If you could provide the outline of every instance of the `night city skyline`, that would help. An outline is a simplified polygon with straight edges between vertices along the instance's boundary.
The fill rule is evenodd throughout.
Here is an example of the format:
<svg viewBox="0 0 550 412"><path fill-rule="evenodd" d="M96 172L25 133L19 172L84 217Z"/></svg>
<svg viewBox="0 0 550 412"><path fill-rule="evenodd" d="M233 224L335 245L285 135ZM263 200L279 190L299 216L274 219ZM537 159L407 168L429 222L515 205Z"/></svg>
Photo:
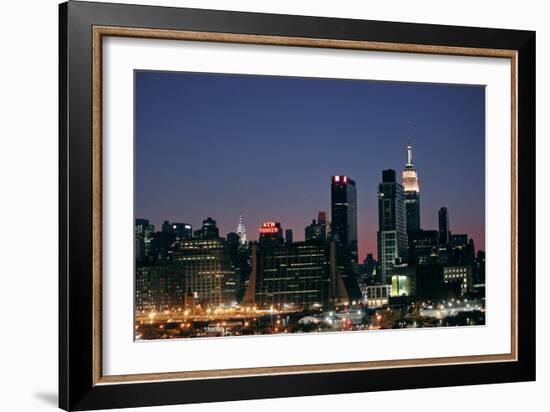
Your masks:
<svg viewBox="0 0 550 412"><path fill-rule="evenodd" d="M484 87L324 79L137 71L136 75L135 236L135 316L134 335L137 340L193 338L316 332L372 331L382 329L485 325L484 153Z"/></svg>
<svg viewBox="0 0 550 412"><path fill-rule="evenodd" d="M136 195L135 218L147 218L158 227L166 220L191 224L196 230L209 215L217 221L221 237L237 230L240 214L244 217L248 240L257 240L258 229L264 221L279 221L284 229L292 229L295 242L304 240L304 230L320 211L325 211L330 222L330 178L335 175L346 175L355 180L357 186L359 261L363 260L367 253L377 254L376 234L378 229L377 188L383 169L396 169L399 183L407 160L407 138L411 136L414 149L414 162L420 181L422 229L438 229L438 209L445 206L449 211L450 230L455 233L468 233L480 250L485 248L484 217L484 150L485 108L484 87L276 77L159 72L136 72Z"/></svg>

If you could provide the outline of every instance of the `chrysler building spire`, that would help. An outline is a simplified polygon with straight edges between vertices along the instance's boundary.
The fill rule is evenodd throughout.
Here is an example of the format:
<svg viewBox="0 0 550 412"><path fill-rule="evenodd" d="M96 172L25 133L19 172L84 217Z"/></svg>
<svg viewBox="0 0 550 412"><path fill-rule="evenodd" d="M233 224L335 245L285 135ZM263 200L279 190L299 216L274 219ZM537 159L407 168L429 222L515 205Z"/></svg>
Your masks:
<svg viewBox="0 0 550 412"><path fill-rule="evenodd" d="M242 246L246 246L246 230L242 214L240 214L238 227L237 230L237 235L238 233L240 243Z"/></svg>

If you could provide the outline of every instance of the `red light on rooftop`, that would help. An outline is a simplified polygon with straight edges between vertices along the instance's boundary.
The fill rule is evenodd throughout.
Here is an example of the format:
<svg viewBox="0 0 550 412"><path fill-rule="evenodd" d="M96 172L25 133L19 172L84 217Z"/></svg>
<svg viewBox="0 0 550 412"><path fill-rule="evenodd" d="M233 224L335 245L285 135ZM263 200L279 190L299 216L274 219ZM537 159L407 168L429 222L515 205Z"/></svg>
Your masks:
<svg viewBox="0 0 550 412"><path fill-rule="evenodd" d="M347 176L343 176L343 182L346 183L347 183Z"/></svg>
<svg viewBox="0 0 550 412"><path fill-rule="evenodd" d="M339 182L340 178L340 176L334 176L333 179L335 182Z"/></svg>

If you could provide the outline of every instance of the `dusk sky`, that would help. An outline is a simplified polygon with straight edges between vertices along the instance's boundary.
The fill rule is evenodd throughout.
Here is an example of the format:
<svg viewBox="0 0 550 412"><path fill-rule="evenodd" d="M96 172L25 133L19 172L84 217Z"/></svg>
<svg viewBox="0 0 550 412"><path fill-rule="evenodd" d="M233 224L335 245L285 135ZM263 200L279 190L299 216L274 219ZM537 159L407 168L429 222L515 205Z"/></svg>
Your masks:
<svg viewBox="0 0 550 412"><path fill-rule="evenodd" d="M413 147L413 161L418 173L420 185L421 225L423 229L437 229L437 211L442 205L449 209L450 230L454 233L466 233L473 238L477 249L485 249L485 86L465 86L373 81L209 74L173 72L137 72L135 126L136 145L135 182L135 218L148 218L159 229L163 221L190 223L196 230L208 215L217 221L222 236L237 230L239 214L243 214L249 240L257 240L260 223L269 220L279 221L284 229L293 228L294 240L303 240L305 227L324 210L330 220L330 181L332 175L346 175L355 180L357 188L359 243L360 261L370 252L376 257L376 234L378 229L377 190L383 169L396 169L399 183L406 160L407 135L411 136Z"/></svg>

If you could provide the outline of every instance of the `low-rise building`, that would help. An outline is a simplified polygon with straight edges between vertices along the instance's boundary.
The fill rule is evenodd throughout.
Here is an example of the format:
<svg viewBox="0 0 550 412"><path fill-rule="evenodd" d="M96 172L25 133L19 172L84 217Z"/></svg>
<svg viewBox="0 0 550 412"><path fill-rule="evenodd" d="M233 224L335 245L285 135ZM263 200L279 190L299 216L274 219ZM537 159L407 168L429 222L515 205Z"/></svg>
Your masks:
<svg viewBox="0 0 550 412"><path fill-rule="evenodd" d="M445 266L443 269L443 279L445 283L450 284L456 284L457 287L462 295L471 292L473 287L472 270L472 266Z"/></svg>
<svg viewBox="0 0 550 412"><path fill-rule="evenodd" d="M388 304L392 289L392 284L384 285L364 285L364 284L360 286L363 298L366 303L367 307L372 308L376 308L381 307Z"/></svg>

